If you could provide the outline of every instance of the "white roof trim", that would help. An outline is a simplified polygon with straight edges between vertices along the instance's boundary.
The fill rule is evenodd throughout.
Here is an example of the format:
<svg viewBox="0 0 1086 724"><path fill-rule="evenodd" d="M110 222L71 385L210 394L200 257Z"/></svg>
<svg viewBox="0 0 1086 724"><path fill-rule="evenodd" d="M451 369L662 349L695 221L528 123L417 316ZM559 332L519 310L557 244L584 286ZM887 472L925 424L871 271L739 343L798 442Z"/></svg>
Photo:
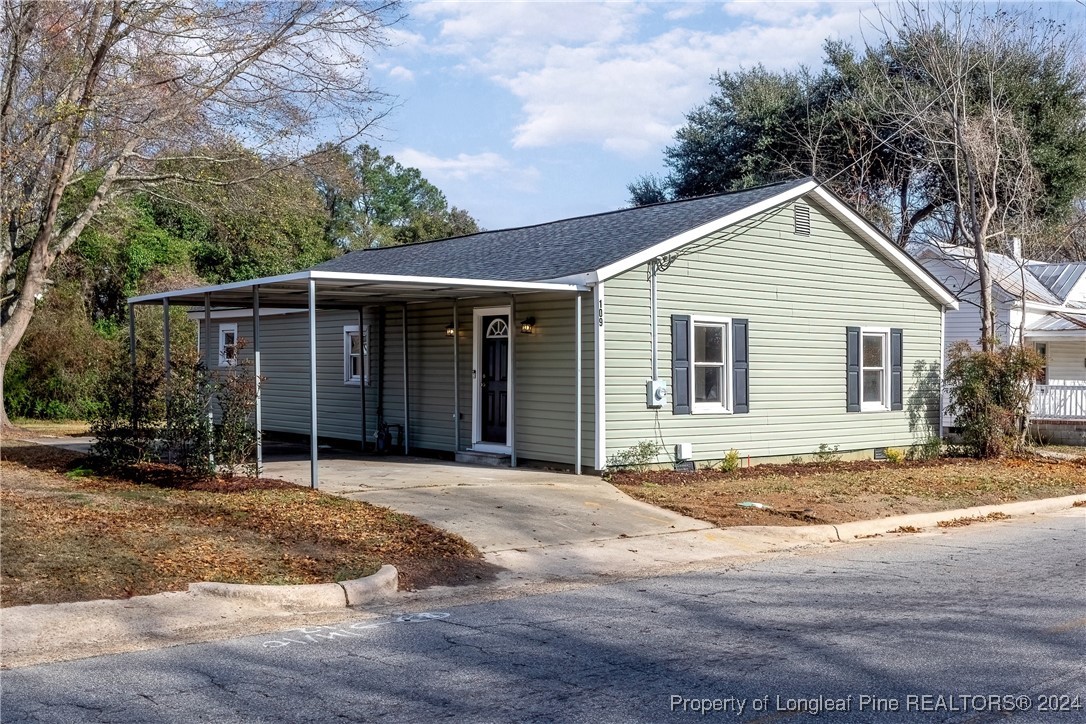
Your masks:
<svg viewBox="0 0 1086 724"><path fill-rule="evenodd" d="M592 281L604 281L639 265L646 263L659 256L667 254L687 244L753 216L789 200L804 195L817 187L817 182L810 181L757 203L677 235L630 256L601 268L594 273Z"/></svg>
<svg viewBox="0 0 1086 724"><path fill-rule="evenodd" d="M189 296L199 294L212 294L223 291L309 280L345 283L363 283L404 285L425 288L447 288L452 287L470 290L496 290L572 292L590 291L586 286L576 284L548 282L532 282L397 275L372 274L311 270L279 276L260 278L218 285L185 289L133 297L126 300L131 304L149 303L181 296Z"/></svg>
<svg viewBox="0 0 1086 724"><path fill-rule="evenodd" d="M954 296L934 279L923 267L892 243L872 225L839 201L834 195L827 191L817 181L809 181L772 197L682 233L626 258L597 270L589 281L603 281L706 236L745 220L790 200L813 194L835 215L945 307L958 310L958 303Z"/></svg>

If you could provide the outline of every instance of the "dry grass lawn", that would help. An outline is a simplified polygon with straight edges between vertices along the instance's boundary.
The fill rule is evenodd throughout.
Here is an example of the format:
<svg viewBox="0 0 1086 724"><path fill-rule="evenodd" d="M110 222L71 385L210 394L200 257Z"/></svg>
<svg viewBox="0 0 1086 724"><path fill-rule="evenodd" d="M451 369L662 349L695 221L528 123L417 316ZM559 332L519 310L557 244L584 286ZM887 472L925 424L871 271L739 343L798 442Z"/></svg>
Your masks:
<svg viewBox="0 0 1086 724"><path fill-rule="evenodd" d="M483 561L480 552L462 538L391 510L268 479L188 480L165 466L145 466L132 472L135 479L101 476L83 467L79 454L10 439L4 441L0 463L0 549L0 604L5 606L124 597L183 589L192 581L280 584L311 583L348 579L369 574L387 562L399 567L401 589L472 582L493 576L493 567Z"/></svg>
<svg viewBox="0 0 1086 724"><path fill-rule="evenodd" d="M721 526L754 525L795 525L836 523L923 512L934 512L975 506L1086 493L1086 458L1070 461L1033 458L984 461L965 459L946 459L895 464L870 461L755 466L726 473L717 470L624 472L616 474L610 481L634 498ZM771 509L741 508L740 502L763 503Z"/></svg>

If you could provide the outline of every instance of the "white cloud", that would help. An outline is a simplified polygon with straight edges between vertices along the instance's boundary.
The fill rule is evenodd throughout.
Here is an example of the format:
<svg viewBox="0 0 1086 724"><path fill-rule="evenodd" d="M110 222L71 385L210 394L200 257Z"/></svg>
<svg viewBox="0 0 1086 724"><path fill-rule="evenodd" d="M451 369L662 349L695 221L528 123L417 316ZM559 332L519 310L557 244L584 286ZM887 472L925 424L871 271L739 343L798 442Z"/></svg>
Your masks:
<svg viewBox="0 0 1086 724"><path fill-rule="evenodd" d="M811 2L781 3L731 3L724 5L681 4L661 11L659 6L610 3L440 3L413 6L413 14L436 23L439 29L429 49L452 57L458 71L479 74L511 92L521 103L522 117L513 131L512 143L517 148L552 147L572 143L589 143L630 158L656 153L684 121L684 114L710 94L710 77L719 70L731 70L763 63L772 68L793 67L799 63L818 64L824 39L858 32L860 6Z"/></svg>
<svg viewBox="0 0 1086 724"><path fill-rule="evenodd" d="M500 177L519 190L531 190L539 176L538 170L533 167L517 168L509 160L494 152L486 152L475 154L460 153L450 158L444 158L413 148L403 148L393 155L404 166L418 168L429 180L440 183L450 181L461 182L477 178L491 179Z"/></svg>
<svg viewBox="0 0 1086 724"><path fill-rule="evenodd" d="M388 73L391 78L402 81L409 82L414 80L414 73L407 68L401 65L397 65L389 70Z"/></svg>

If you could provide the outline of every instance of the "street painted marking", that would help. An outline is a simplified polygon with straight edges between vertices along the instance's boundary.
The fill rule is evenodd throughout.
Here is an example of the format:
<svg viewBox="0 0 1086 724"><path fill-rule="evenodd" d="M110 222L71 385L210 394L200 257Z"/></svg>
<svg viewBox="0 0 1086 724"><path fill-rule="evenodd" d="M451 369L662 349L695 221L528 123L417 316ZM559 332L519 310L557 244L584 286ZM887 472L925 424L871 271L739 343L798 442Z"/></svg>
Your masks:
<svg viewBox="0 0 1086 724"><path fill-rule="evenodd" d="M279 638L263 641L263 648L280 648L293 645L308 645L324 643L338 639L345 639L364 637L363 631L393 624L419 623L447 619L452 614L445 612L422 612L402 615L389 620L373 622L365 621L335 626L311 626L292 629Z"/></svg>

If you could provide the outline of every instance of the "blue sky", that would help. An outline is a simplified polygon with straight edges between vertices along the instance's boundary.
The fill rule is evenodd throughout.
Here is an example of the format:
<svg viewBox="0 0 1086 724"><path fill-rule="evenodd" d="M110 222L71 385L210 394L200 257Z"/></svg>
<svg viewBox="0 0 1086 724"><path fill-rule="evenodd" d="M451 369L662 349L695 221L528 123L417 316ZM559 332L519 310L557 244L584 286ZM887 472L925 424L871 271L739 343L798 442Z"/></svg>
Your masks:
<svg viewBox="0 0 1086 724"><path fill-rule="evenodd" d="M689 110L709 98L713 73L761 64L774 69L819 64L823 40L832 37L862 42L877 14L872 3L864 2L660 2L656 3L472 2L419 2L406 5L409 17L389 33L393 45L377 54L372 67L375 85L396 97L398 106L385 121L375 144L405 165L416 167L445 192L451 204L468 210L486 228L502 228L615 209L627 205L626 185L640 174L662 171L662 153Z"/></svg>

